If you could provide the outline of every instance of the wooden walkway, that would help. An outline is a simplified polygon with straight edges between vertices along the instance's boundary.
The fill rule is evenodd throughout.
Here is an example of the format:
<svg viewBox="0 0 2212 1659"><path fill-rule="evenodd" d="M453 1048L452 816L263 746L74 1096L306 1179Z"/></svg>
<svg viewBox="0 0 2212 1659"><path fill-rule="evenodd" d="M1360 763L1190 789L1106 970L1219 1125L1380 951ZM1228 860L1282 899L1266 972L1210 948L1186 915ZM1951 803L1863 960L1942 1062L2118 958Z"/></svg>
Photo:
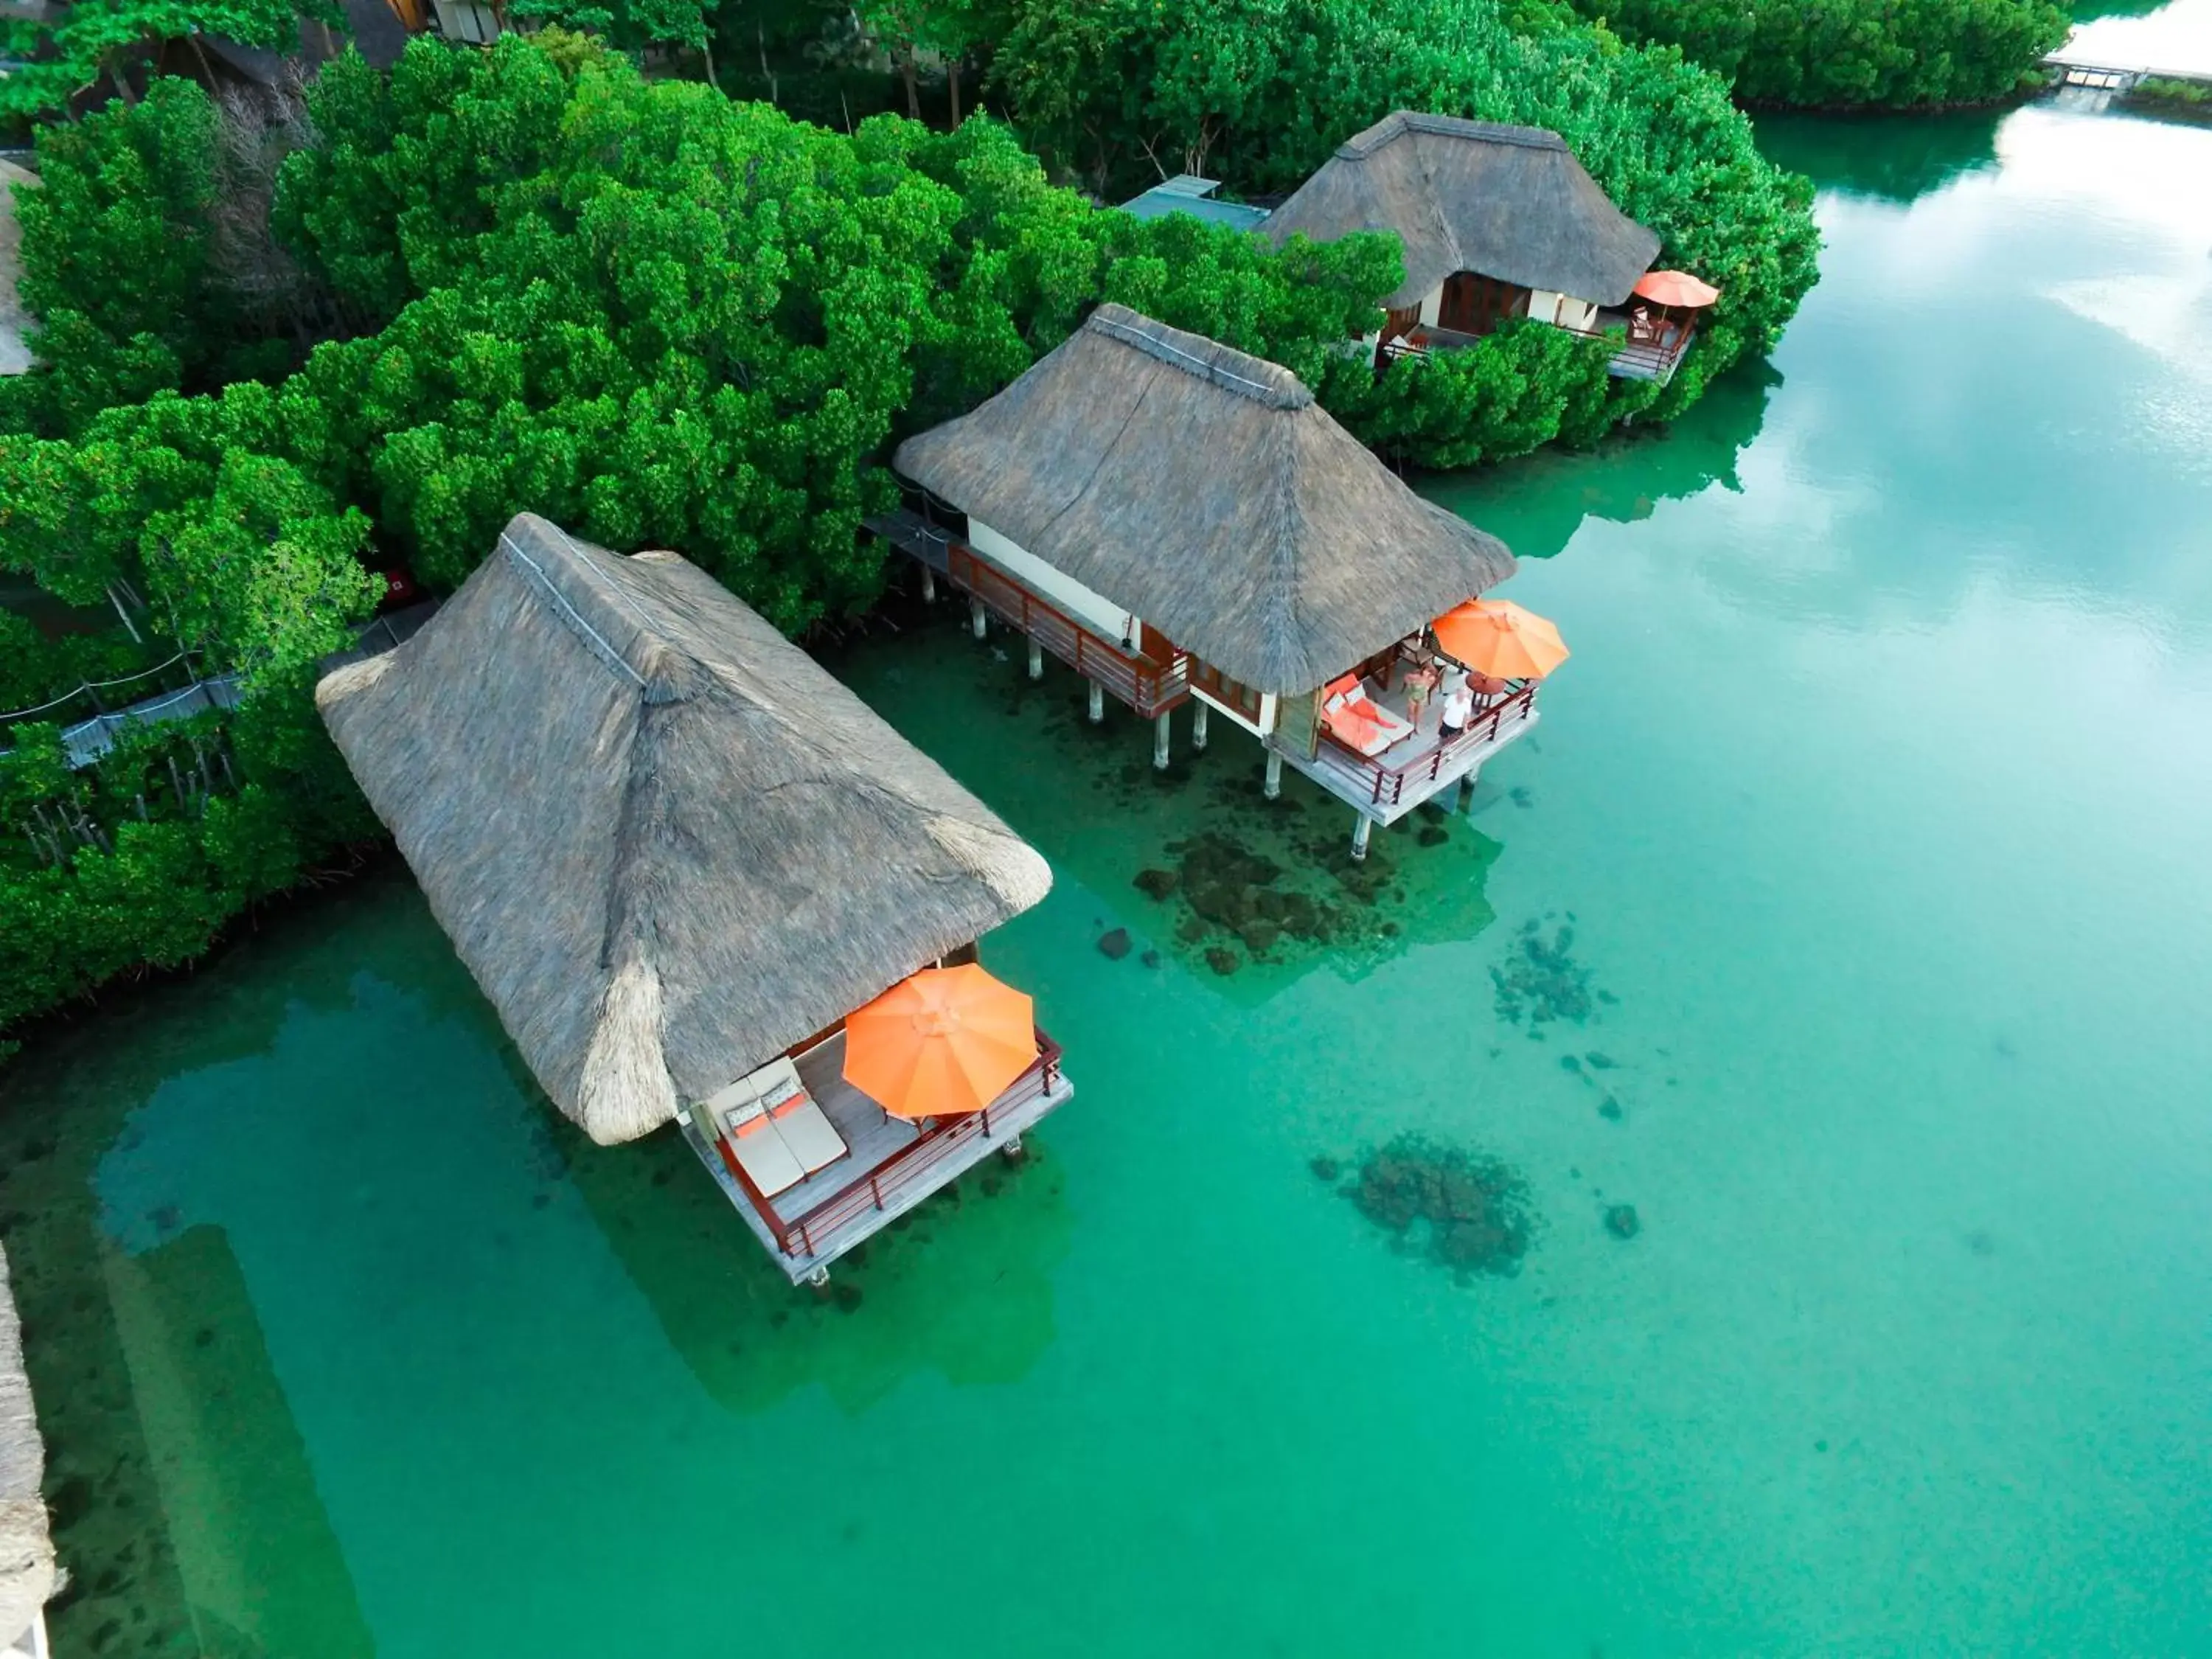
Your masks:
<svg viewBox="0 0 2212 1659"><path fill-rule="evenodd" d="M2069 58L2063 52L2043 59L2039 66L2057 76L2053 89L2076 88L2124 95L2134 91L2141 82L2152 79L2187 83L2212 91L2212 70L2174 70L2141 66L2115 66Z"/></svg>
<svg viewBox="0 0 2212 1659"><path fill-rule="evenodd" d="M113 748L118 733L132 727L159 725L185 719L208 710L234 708L239 701L239 677L234 673L191 680L187 685L165 690L64 727L59 736L70 768L79 769L91 765ZM358 632L355 647L327 660L325 668L392 649L414 634L434 611L438 602L428 599L405 610L374 619ZM87 698L100 708L99 693L155 678L180 666L187 676L192 675L185 653L157 667L121 680L87 684L39 708L0 714L0 728L30 720Z"/></svg>

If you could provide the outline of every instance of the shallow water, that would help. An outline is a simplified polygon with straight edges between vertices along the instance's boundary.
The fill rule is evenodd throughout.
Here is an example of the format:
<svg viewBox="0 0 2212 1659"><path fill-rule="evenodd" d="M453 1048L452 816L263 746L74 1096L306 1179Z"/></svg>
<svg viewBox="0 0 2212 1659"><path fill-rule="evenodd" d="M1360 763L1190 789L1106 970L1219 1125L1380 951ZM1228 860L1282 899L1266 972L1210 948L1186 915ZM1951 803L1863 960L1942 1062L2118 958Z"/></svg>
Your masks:
<svg viewBox="0 0 2212 1659"><path fill-rule="evenodd" d="M1430 487L1531 556L1510 591L1559 621L1577 653L1547 690L1541 728L1493 765L1469 815L1380 837L1368 880L1340 878L1351 815L1300 788L1263 810L1255 749L1229 733L1158 781L1134 721L1084 727L1077 686L968 642L949 609L841 653L836 667L1053 858L1055 894L986 947L1066 1046L1079 1092L1027 1169L969 1181L843 1275L856 1307L788 1291L678 1143L591 1148L544 1109L403 875L387 872L276 919L208 970L52 1038L7 1075L0 1196L79 1594L56 1618L60 1652L417 1656L878 1650L915 1655L2212 1653L2212 132L2034 109L1955 123L1777 124L1769 141L1822 182L1826 274L1768 371L1739 376L1671 433ZM1519 1273L1466 1282L1387 1236L1311 1170L1410 1132L1504 1160L1522 1176L1539 1230ZM1328 945L1243 933L1131 885L1215 833L1337 915Z"/></svg>
<svg viewBox="0 0 2212 1659"><path fill-rule="evenodd" d="M2212 0L2175 0L2146 15L2094 16L2076 27L2063 50L2075 61L2130 68L2147 68L2185 74L2212 74Z"/></svg>

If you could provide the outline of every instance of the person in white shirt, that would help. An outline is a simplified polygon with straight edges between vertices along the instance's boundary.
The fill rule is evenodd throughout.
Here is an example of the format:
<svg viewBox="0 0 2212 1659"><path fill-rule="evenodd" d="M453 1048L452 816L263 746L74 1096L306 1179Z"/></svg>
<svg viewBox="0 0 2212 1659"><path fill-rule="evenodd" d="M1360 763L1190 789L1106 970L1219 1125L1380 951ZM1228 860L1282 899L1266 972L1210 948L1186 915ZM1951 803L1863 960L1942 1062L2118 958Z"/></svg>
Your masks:
<svg viewBox="0 0 2212 1659"><path fill-rule="evenodd" d="M1470 721L1474 708L1474 694L1466 672L1455 669L1443 680L1441 711L1441 733L1446 739L1458 735Z"/></svg>

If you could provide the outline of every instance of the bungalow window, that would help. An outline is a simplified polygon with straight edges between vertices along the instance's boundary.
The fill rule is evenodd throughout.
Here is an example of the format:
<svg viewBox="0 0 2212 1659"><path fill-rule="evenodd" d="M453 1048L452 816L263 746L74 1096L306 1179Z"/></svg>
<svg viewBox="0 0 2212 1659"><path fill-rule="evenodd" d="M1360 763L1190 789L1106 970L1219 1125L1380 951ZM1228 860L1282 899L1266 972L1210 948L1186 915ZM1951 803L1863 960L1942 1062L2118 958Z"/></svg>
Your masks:
<svg viewBox="0 0 2212 1659"><path fill-rule="evenodd" d="M1215 666L1194 658L1190 661L1189 684L1203 690L1216 702L1256 724L1262 711L1261 694L1256 690L1225 676Z"/></svg>

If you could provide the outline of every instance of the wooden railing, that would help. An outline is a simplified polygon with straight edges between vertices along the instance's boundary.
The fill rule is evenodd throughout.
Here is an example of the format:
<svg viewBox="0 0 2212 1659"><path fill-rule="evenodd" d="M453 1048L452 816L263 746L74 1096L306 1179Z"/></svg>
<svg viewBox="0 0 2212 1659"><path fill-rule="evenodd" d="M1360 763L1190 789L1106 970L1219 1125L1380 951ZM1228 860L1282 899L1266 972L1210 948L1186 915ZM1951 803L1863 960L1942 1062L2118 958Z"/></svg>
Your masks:
<svg viewBox="0 0 2212 1659"><path fill-rule="evenodd" d="M1006 622L1144 717L1150 718L1181 704L1188 698L1188 657L1179 652L1170 664L1160 665L1106 641L957 541L949 545L947 573L951 580Z"/></svg>
<svg viewBox="0 0 2212 1659"><path fill-rule="evenodd" d="M1678 335L1639 339L1631 337L1618 346L1610 361L1613 370L1633 376L1659 379L1669 377L1690 346L1695 328L1685 326ZM1422 330L1423 339L1399 338L1384 341L1380 348L1380 356L1387 361L1430 356L1432 349L1450 349L1474 344L1479 337L1433 328ZM1617 323L1609 327L1583 328L1564 324L1553 324L1564 331L1588 338L1607 340L1616 337L1612 331L1624 325Z"/></svg>
<svg viewBox="0 0 2212 1659"><path fill-rule="evenodd" d="M1323 763L1337 772L1351 775L1368 790L1370 803L1379 807L1392 808L1403 803L1407 783L1433 783L1471 750L1500 742L1505 726L1525 722L1532 714L1536 683L1527 682L1476 710L1468 726L1455 735L1441 738L1431 750L1395 767L1386 767L1376 759L1362 756L1322 727Z"/></svg>
<svg viewBox="0 0 2212 1659"><path fill-rule="evenodd" d="M1037 1059L1025 1073L981 1111L943 1119L874 1169L791 1222L782 1219L746 1176L724 1138L718 1134L714 1143L723 1162L779 1246L786 1255L810 1256L860 1215L886 1208L957 1150L978 1137L993 1139L994 1115L1001 1124L1008 1112L1056 1089L1063 1051L1042 1030L1036 1030Z"/></svg>
<svg viewBox="0 0 2212 1659"><path fill-rule="evenodd" d="M1610 366L1649 378L1662 379L1668 378L1689 347L1694 333L1694 325L1682 325L1677 334L1650 329L1641 333L1632 324L1627 325L1627 339L1613 353ZM1607 340L1613 337L1612 329L1624 326L1616 323L1610 328L1581 328L1561 325L1566 331L1591 339Z"/></svg>

